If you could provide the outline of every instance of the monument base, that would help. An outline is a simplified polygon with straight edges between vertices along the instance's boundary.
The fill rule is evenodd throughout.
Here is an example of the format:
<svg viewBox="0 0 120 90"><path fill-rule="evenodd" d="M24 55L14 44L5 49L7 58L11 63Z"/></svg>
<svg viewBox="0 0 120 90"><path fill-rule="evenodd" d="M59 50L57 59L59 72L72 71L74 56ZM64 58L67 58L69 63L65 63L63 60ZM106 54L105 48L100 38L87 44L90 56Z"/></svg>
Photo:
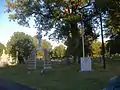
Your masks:
<svg viewBox="0 0 120 90"><path fill-rule="evenodd" d="M52 69L51 64L44 64L44 69Z"/></svg>

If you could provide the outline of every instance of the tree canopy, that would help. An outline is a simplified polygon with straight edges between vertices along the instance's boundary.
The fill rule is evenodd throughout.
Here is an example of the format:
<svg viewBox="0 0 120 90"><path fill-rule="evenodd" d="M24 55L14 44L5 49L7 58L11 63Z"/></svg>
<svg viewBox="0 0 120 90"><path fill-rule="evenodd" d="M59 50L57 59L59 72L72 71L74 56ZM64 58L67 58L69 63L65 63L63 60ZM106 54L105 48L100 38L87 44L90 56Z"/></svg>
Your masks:
<svg viewBox="0 0 120 90"><path fill-rule="evenodd" d="M52 46L50 42L44 39L42 41L42 48L44 48L48 50L49 52L52 48Z"/></svg>
<svg viewBox="0 0 120 90"><path fill-rule="evenodd" d="M84 49L88 52L85 54L88 54L90 49L89 48L90 44L93 40L97 38L97 36L94 31L94 26L93 21L92 19L98 14L95 9L92 8L90 9L83 6L87 5L87 4L91 6L88 7L93 7L92 4L90 4L91 0L6 0L6 6L7 6L6 10L9 14L9 19L19 22L17 23L24 26L29 26L29 22L31 18L34 19L35 23L35 27L39 30L37 31L46 31L47 34L52 28L54 28L54 32L49 36L49 38L65 40L67 41L67 45L68 47L67 49L68 53L66 53L75 56L79 54L76 54L78 51L79 46L81 51L81 36L80 31L82 26L84 26L85 31L86 49ZM98 5L99 4L98 1L100 0L97 0L96 3L97 3L97 7L101 6L103 5ZM103 2L108 2L108 0L103 0ZM74 50L72 51L71 52L71 47ZM78 26L79 24L80 28Z"/></svg>
<svg viewBox="0 0 120 90"><path fill-rule="evenodd" d="M49 52L52 48L52 46L50 42L45 39L42 39L41 42L41 47L44 48L46 48ZM36 36L34 36L33 39L34 44L36 48L40 47L38 45L39 42Z"/></svg>
<svg viewBox="0 0 120 90"><path fill-rule="evenodd" d="M86 20L87 17L89 12L89 10L87 9L83 11L82 9L83 9L82 7L88 3L89 4L91 0L34 0L36 1L30 0L6 0L7 8L7 10L6 10L9 14L9 19L19 22L17 23L24 26L29 26L29 23L30 17L34 17L33 18L35 22L35 27L39 28L37 29L42 29L42 30L47 32L50 31L51 28L54 28L55 30L53 34L50 36L58 39L62 39L67 38L72 36L73 38L78 32L77 23L82 21L83 17L84 14ZM88 10L87 12L85 11Z"/></svg>
<svg viewBox="0 0 120 90"><path fill-rule="evenodd" d="M53 50L52 49L52 46L50 42L45 39L42 39L41 42L41 47L47 49L49 51ZM38 42L39 43L36 35L35 37L34 35L33 40L34 44L36 48L39 48L38 44L39 46ZM43 51L42 50L38 50L37 53L38 56L36 57L41 58L43 57Z"/></svg>
<svg viewBox="0 0 120 90"><path fill-rule="evenodd" d="M54 57L61 58L65 56L65 52L66 52L65 46L61 45L60 45L58 46L57 46L53 49L51 53L52 53L51 56Z"/></svg>
<svg viewBox="0 0 120 90"><path fill-rule="evenodd" d="M92 56L95 57L99 57L101 54L101 42L100 42L96 40L91 44L92 51L91 49L92 53Z"/></svg>
<svg viewBox="0 0 120 90"><path fill-rule="evenodd" d="M106 22L106 25L108 29L106 33L106 35L110 37L111 38L115 38L119 36L120 36L120 1L118 0L113 0L111 1L113 2L108 5L109 6L108 10L108 14Z"/></svg>
<svg viewBox="0 0 120 90"><path fill-rule="evenodd" d="M7 49L10 55L11 53L12 57L16 57L16 53L18 52L18 59L20 63L25 57L26 60L31 53L34 47L35 47L33 42L33 38L30 36L22 32L14 32L13 36L11 37L7 44Z"/></svg>

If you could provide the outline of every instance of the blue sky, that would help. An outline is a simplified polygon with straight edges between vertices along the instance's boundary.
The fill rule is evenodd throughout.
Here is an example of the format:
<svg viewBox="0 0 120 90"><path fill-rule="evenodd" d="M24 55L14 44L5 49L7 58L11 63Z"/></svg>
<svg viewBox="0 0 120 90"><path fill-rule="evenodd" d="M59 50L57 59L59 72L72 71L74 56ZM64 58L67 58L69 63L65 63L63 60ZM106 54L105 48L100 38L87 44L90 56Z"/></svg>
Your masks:
<svg viewBox="0 0 120 90"><path fill-rule="evenodd" d="M29 28L18 25L17 23L12 21L12 22L9 21L7 13L4 13L5 9L5 0L0 0L0 42L4 44L5 46L6 44L10 38L13 34L15 32L20 31L18 32L23 32L32 36L36 35L37 30L33 27ZM48 40L47 36L45 37L44 35L43 39L47 39L53 46L54 47L58 44L54 41Z"/></svg>
<svg viewBox="0 0 120 90"><path fill-rule="evenodd" d="M10 38L13 34L15 32L20 31L18 32L23 32L32 36L36 35L37 30L33 27L29 28L18 25L17 23L12 21L11 23L8 18L8 14L4 12L5 10L5 0L0 0L0 42L4 44L5 46L6 44ZM47 40L52 44L53 48L57 45L58 45L58 42L53 41L48 39L48 37L43 35L43 37L42 38Z"/></svg>
<svg viewBox="0 0 120 90"><path fill-rule="evenodd" d="M18 31L25 32L25 33L30 35L33 36L36 34L36 29L32 27L32 28L23 27L14 22L11 22L9 21L7 13L4 13L5 9L5 0L0 0L0 42L4 44L8 43L7 42L13 34L13 33Z"/></svg>

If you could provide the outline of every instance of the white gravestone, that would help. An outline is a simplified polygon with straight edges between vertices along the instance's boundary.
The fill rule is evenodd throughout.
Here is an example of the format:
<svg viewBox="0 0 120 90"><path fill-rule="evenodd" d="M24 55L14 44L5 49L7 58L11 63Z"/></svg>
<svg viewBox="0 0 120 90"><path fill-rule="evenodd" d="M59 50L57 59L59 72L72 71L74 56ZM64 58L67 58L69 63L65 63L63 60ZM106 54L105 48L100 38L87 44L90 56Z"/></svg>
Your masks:
<svg viewBox="0 0 120 90"><path fill-rule="evenodd" d="M81 58L81 71L91 71L92 70L92 66L91 63L92 65L91 58L86 58L88 57L84 58Z"/></svg>

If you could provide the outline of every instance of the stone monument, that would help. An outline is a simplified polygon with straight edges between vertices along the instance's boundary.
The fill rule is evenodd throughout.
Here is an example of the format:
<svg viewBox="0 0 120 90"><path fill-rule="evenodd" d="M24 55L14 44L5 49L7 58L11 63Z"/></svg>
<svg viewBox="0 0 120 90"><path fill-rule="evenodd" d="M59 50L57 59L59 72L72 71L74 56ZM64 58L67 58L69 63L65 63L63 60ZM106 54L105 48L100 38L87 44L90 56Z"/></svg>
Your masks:
<svg viewBox="0 0 120 90"><path fill-rule="evenodd" d="M5 50L3 48L3 52L1 57L0 58L0 67L5 67L3 66L8 65L8 59L9 57L6 53L5 55Z"/></svg>
<svg viewBox="0 0 120 90"><path fill-rule="evenodd" d="M44 69L52 69L50 59L49 51L47 49L43 48L44 56Z"/></svg>
<svg viewBox="0 0 120 90"><path fill-rule="evenodd" d="M92 69L92 65L91 58L86 58L88 57L84 58L81 58L81 71L91 71Z"/></svg>
<svg viewBox="0 0 120 90"><path fill-rule="evenodd" d="M15 62L13 64L13 57L12 59L11 55L5 53L5 50L3 48L3 53L1 57L0 58L0 67L4 67L6 65L16 65L17 63L17 58L15 58Z"/></svg>
<svg viewBox="0 0 120 90"><path fill-rule="evenodd" d="M28 74L29 74L31 70L35 70L36 68L36 49L34 48L31 54L28 58Z"/></svg>

